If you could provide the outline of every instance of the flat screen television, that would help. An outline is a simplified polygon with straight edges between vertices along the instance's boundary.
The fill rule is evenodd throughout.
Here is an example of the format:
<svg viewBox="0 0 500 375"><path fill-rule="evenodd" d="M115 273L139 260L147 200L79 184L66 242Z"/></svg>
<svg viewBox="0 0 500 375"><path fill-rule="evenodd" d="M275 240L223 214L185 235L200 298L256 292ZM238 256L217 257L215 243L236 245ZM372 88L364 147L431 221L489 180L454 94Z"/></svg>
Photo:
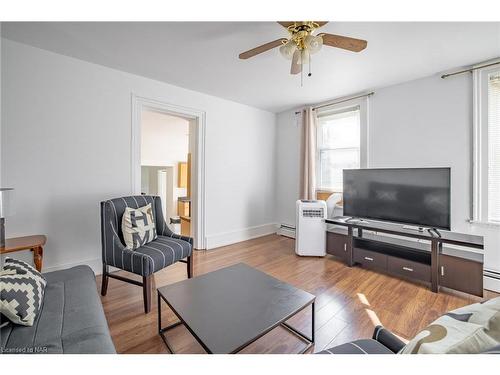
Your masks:
<svg viewBox="0 0 500 375"><path fill-rule="evenodd" d="M397 168L393 169L347 169L343 171L343 212L345 216L402 223L420 226L450 230L451 192L450 181L451 177L450 168Z"/></svg>

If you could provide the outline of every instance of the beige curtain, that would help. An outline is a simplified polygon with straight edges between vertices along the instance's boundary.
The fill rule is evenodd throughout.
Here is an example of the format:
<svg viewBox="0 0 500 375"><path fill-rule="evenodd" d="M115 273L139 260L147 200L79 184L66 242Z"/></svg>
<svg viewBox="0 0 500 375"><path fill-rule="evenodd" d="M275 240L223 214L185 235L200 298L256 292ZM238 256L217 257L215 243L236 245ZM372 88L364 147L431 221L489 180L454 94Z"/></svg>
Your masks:
<svg viewBox="0 0 500 375"><path fill-rule="evenodd" d="M301 164L300 177L301 181L300 188L300 199L316 199L315 189L316 187L316 121L315 111L312 110L312 106L303 110L302 115L301 144L301 149L300 166Z"/></svg>

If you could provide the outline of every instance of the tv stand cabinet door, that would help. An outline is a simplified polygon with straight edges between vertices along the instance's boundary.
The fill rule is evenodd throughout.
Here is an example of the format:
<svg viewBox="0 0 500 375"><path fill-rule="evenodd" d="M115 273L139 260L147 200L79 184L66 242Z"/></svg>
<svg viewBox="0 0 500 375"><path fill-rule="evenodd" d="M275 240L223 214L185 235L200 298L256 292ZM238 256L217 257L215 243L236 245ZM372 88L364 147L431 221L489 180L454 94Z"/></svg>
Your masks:
<svg viewBox="0 0 500 375"><path fill-rule="evenodd" d="M337 257L342 259L344 261L348 261L348 246L347 244L348 240L348 236L342 234L327 232L327 241L326 252Z"/></svg>
<svg viewBox="0 0 500 375"><path fill-rule="evenodd" d="M439 285L474 295L483 297L483 264L481 263L457 257L439 254Z"/></svg>

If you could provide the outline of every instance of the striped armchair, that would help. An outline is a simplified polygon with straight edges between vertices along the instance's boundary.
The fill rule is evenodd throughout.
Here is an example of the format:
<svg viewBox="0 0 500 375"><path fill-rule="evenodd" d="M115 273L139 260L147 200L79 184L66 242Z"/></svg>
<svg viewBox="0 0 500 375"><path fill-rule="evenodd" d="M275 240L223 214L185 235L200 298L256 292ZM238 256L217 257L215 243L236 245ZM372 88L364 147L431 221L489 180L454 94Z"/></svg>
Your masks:
<svg viewBox="0 0 500 375"><path fill-rule="evenodd" d="M190 279L193 274L192 252L193 242L192 238L173 233L166 224L163 217L160 197L139 195L117 198L101 202L101 235L103 270L101 294L106 296L109 277L143 287L144 307L146 313L151 311L151 286L152 274L178 261L187 263L187 275ZM151 202L158 238L134 250L130 250L125 247L121 227L122 217L126 207L137 208L145 206ZM108 272L111 266L142 276L142 283L138 281Z"/></svg>

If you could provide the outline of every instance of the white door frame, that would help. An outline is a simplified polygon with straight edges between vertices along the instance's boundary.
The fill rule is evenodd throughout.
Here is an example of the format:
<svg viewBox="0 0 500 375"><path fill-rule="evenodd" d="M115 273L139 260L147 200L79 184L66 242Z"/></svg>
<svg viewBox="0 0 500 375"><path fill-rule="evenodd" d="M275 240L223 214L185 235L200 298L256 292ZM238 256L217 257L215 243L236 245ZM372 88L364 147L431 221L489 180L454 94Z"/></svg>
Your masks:
<svg viewBox="0 0 500 375"><path fill-rule="evenodd" d="M141 112L146 109L152 110L170 115L179 116L196 121L195 142L195 154L192 160L192 189L194 197L191 209L195 214L192 224L192 233L195 239L194 248L199 249L206 249L206 214L205 205L206 201L205 186L205 139L206 113L201 110L175 105L147 98L132 94L131 151L131 190L132 194L140 194L141 186Z"/></svg>

